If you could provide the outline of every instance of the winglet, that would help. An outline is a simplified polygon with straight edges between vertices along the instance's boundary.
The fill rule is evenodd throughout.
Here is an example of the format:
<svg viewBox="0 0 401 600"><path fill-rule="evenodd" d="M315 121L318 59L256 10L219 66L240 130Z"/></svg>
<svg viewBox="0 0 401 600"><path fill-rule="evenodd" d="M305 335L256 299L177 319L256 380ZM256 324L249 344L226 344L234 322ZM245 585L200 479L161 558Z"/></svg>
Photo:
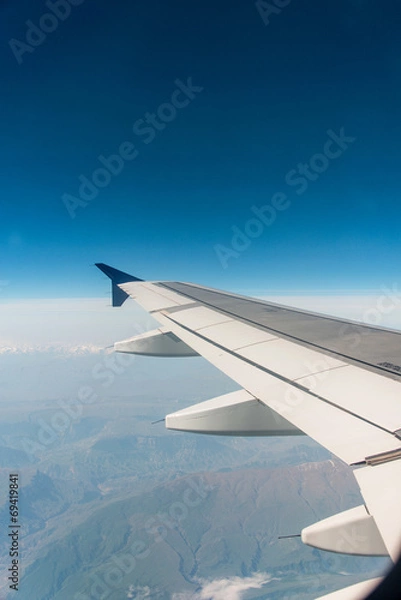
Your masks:
<svg viewBox="0 0 401 600"><path fill-rule="evenodd" d="M112 306L121 306L125 301L128 297L128 294L118 287L118 284L135 281L143 281L143 280L127 273L123 272L103 263L97 263L94 265L98 268L111 279L112 285Z"/></svg>

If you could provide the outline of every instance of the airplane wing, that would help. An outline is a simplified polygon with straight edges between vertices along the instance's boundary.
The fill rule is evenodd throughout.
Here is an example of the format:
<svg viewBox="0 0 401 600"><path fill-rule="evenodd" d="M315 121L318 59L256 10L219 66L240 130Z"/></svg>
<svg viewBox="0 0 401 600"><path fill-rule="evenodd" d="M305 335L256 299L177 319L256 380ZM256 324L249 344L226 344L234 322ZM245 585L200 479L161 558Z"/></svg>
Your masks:
<svg viewBox="0 0 401 600"><path fill-rule="evenodd" d="M302 531L301 537L306 544L330 551L361 555L389 555L394 562L401 553L401 332L318 314L183 282L144 281L99 262L97 267L112 280L113 305L119 306L130 296L160 323L160 328L115 344L116 351L158 356L202 356L237 383L241 389L166 416L166 426L171 429L225 435L308 435L351 467L360 488L365 504L311 525ZM372 580L323 597L332 600L362 598L378 581Z"/></svg>

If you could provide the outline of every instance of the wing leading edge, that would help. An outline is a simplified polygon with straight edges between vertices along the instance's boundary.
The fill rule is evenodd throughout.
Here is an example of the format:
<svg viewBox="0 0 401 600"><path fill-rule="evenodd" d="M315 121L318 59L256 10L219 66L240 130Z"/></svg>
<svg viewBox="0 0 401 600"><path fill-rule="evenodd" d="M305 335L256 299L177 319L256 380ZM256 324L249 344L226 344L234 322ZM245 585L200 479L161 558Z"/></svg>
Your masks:
<svg viewBox="0 0 401 600"><path fill-rule="evenodd" d="M400 397L401 369L401 332L370 326L182 282L145 281L100 263L96 265L112 280L113 305L120 305L129 295L162 325L157 331L147 335L117 343L116 350L157 356L201 355L241 386L241 391L208 401L165 417L167 427L189 431L235 435L284 435L305 433L352 467L366 505L306 528L303 533L305 543L336 552L377 555L389 554L394 561L400 555L401 525L401 403ZM357 598L358 588L340 598ZM179 355L171 338L182 344Z"/></svg>

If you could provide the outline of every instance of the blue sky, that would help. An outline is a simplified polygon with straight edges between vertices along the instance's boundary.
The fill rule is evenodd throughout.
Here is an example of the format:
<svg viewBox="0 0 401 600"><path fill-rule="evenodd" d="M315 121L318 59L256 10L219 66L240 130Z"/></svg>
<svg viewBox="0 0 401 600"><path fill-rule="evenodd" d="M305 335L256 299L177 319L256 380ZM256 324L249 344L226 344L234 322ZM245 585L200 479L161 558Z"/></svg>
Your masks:
<svg viewBox="0 0 401 600"><path fill-rule="evenodd" d="M2 142L1 148L0 299L101 296L109 286L92 264L103 261L144 278L184 280L227 289L294 292L301 290L366 290L400 281L399 180L401 125L401 42L399 34L401 10L397 1L349 0L305 3L292 2L264 19L254 2L111 2L75 0L64 20L43 17L53 11L43 2L3 2L0 8L0 63L3 93L0 99ZM78 194L81 174L90 181L97 169L104 168L98 157L114 155L126 142L136 158L124 160L122 169L86 203ZM238 230L243 233L255 215L251 208L270 205L276 193L285 194L286 209L277 211L273 222L255 229L258 234L234 247L231 240ZM347 141L325 154L331 131L338 138L342 128ZM158 116L152 134L143 134L144 122L152 112ZM63 199L67 194L80 200L72 218ZM306 185L294 184L300 164L307 167ZM180 89L180 108L170 108L175 90ZM26 21L55 30L43 35ZM185 95L181 86L192 84L196 90Z"/></svg>

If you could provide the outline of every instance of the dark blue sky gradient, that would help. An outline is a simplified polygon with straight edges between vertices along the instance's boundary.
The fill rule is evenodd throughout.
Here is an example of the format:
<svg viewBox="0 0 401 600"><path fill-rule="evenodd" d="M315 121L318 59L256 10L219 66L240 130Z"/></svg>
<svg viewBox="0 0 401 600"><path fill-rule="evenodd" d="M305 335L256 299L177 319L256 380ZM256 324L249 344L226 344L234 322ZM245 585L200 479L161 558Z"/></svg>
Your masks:
<svg viewBox="0 0 401 600"><path fill-rule="evenodd" d="M232 290L351 290L375 288L400 280L401 36L401 9L398 1L349 0L292 2L265 25L253 2L105 1L84 0L32 53L25 53L19 66L8 43L11 37L25 42L28 18L36 24L48 9L44 2L3 2L0 7L1 129L1 143L0 298L102 295L106 281L89 265L103 261L144 278L184 280ZM72 220L62 200L63 193L77 195L81 173L88 177L100 166L97 156L114 154L124 140L134 143L139 153L85 208L79 208ZM274 193L285 192L292 205L223 268L216 254L216 243L230 248L233 225L242 230L253 215L250 207L269 204ZM204 89L148 144L132 131L133 124L171 99L177 78L184 82L189 78ZM299 195L285 181L287 173L323 150L329 129L339 134L341 128L356 141Z"/></svg>

